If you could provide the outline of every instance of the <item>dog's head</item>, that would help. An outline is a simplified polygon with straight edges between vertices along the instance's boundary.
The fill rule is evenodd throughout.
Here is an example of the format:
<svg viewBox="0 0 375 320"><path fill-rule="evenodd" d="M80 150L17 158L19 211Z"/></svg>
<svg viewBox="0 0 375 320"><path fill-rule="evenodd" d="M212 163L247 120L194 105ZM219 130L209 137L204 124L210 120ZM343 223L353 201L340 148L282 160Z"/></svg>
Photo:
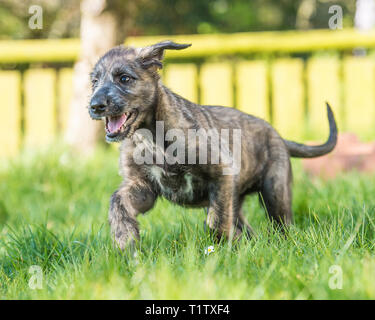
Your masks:
<svg viewBox="0 0 375 320"><path fill-rule="evenodd" d="M112 49L99 59L91 74L92 92L89 109L89 113L92 118L97 120L105 118L106 140L109 142L119 141L131 136L139 127L150 112L156 100L156 96L159 77L157 70L162 67L162 61L165 49L183 49L191 45L189 44L177 44L171 41L164 41L148 47L136 49L136 48L119 46Z"/></svg>

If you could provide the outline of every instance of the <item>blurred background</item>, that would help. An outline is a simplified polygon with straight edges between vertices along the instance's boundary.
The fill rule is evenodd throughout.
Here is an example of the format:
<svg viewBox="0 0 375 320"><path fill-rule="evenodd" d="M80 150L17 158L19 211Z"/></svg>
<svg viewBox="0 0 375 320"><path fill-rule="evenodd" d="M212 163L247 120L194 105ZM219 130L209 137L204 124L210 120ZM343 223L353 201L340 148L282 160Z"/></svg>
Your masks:
<svg viewBox="0 0 375 320"><path fill-rule="evenodd" d="M0 157L16 156L20 150L27 148L37 149L59 139L73 146L82 153L90 153L98 143L104 143L102 124L90 120L86 108L90 91L88 74L100 55L118 43L141 46L167 39L193 44L188 50L167 53L165 66L161 72L166 84L184 97L203 104L217 104L235 107L268 120L287 138L302 141L324 139L328 133L325 106L327 100L333 107L341 132L351 132L366 142L374 138L375 108L374 48L375 44L375 0L300 0L214 0L210 1L190 0L129 1L125 0L36 0L30 1L0 0L0 94L1 98L0 141Z"/></svg>

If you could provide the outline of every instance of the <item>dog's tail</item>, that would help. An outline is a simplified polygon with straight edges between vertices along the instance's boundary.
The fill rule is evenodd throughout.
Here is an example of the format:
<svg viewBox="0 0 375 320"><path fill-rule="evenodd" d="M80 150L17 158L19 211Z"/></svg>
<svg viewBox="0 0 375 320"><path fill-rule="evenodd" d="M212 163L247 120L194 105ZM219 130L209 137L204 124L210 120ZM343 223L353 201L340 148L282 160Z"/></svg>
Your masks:
<svg viewBox="0 0 375 320"><path fill-rule="evenodd" d="M291 157L308 158L312 158L321 156L326 154L332 151L336 145L337 141L337 126L335 120L334 115L330 106L327 102L327 114L329 123L329 127L330 131L328 140L324 144L316 146L310 146L302 144L287 140L284 140L289 152Z"/></svg>

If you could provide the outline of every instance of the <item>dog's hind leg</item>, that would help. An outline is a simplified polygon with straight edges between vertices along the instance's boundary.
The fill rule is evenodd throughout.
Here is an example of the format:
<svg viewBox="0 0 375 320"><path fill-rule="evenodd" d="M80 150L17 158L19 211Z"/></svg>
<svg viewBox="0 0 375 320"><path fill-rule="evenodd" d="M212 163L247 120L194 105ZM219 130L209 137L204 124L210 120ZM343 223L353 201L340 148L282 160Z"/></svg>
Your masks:
<svg viewBox="0 0 375 320"><path fill-rule="evenodd" d="M260 195L261 199L264 203L265 208L270 219L275 222L277 226L283 230L286 227L292 222L292 217L291 202L292 198L291 183L292 178L290 161L287 157L283 157L276 161L269 167L264 179Z"/></svg>
<svg viewBox="0 0 375 320"><path fill-rule="evenodd" d="M111 197L109 213L109 222L114 240L117 246L122 250L128 245L134 244L135 240L139 240L139 229L136 217L139 213L144 213L153 207L156 197L153 191L145 183L144 185L136 182L127 182L122 185Z"/></svg>

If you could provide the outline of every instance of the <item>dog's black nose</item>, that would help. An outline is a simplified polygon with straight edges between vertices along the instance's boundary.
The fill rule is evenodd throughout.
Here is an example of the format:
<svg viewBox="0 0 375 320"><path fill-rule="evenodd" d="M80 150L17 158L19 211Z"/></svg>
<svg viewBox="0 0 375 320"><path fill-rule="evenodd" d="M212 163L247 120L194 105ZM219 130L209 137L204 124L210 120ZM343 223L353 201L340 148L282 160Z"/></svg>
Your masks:
<svg viewBox="0 0 375 320"><path fill-rule="evenodd" d="M106 110L107 104L107 103L106 99L102 96L97 96L93 98L90 103L90 108L93 113L98 114L102 113Z"/></svg>

